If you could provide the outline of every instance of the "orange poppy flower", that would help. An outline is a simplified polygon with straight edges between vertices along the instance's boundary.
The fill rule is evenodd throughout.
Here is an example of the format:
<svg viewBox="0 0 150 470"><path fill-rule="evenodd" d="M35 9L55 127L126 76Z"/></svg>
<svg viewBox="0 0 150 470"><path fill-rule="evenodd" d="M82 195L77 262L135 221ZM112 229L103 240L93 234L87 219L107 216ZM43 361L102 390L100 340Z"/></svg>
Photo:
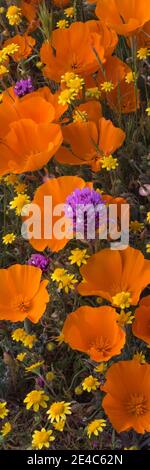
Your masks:
<svg viewBox="0 0 150 470"><path fill-rule="evenodd" d="M53 105L47 101L43 97L38 94L31 93L21 98L15 96L12 88L10 88L3 94L3 101L0 107L0 119L1 123L0 132L0 137L4 138L10 129L9 128L10 124L21 119L31 119L38 124L43 123L47 124L52 122L55 118L55 109Z"/></svg>
<svg viewBox="0 0 150 470"><path fill-rule="evenodd" d="M21 60L28 58L29 56L32 52L32 50L35 44L35 40L33 37L26 34L22 35L17 34L17 35L12 37L8 39L4 42L3 47L5 47L13 43L16 45L20 46L19 47L18 51L13 54L12 56L14 60L14 61L18 62Z"/></svg>
<svg viewBox="0 0 150 470"><path fill-rule="evenodd" d="M74 72L82 76L94 73L99 67L99 63L94 50L95 49L102 63L104 62L104 47L101 40L101 36L96 33L91 33L87 24L88 23L75 22L68 28L63 30L57 29L53 31L51 42L46 41L43 44L40 51L41 60L45 65L43 72L45 76L60 83L61 76L66 72Z"/></svg>
<svg viewBox="0 0 150 470"><path fill-rule="evenodd" d="M55 113L55 115L53 119L56 122L58 122L61 116L65 113L68 108L68 104L64 105L58 103L58 100L60 93L59 91L53 94L47 86L45 86L43 87L38 89L32 93L32 96L37 96L37 95L41 97L53 106ZM26 95L26 98L30 96L31 94L30 95Z"/></svg>
<svg viewBox="0 0 150 470"><path fill-rule="evenodd" d="M116 33L113 29L108 28L105 23L101 21L92 20L87 22L87 26L88 26L90 32L97 33L101 38L101 42L103 45L105 53L105 57L106 59L111 56L115 49L117 45L118 41L118 37Z"/></svg>
<svg viewBox="0 0 150 470"><path fill-rule="evenodd" d="M38 124L30 119L21 119L10 124L10 130L3 141L0 146L0 175L4 175L8 173L13 173L18 174L39 169L49 161L58 149L62 141L62 136L60 126L56 124L48 124L44 123Z"/></svg>
<svg viewBox="0 0 150 470"><path fill-rule="evenodd" d="M1 285L0 298L0 320L9 320L13 322L23 321L26 317L34 323L37 323L44 313L46 308L46 304L49 300L49 296L46 287L48 283L48 280L44 280L41 282L42 271L40 269L33 266L16 264L9 267L9 268L0 270L0 281Z"/></svg>
<svg viewBox="0 0 150 470"><path fill-rule="evenodd" d="M83 280L78 286L78 290L81 295L94 295L103 297L112 303L116 306L124 307L137 304L142 291L150 282L150 260L145 260L143 255L140 251L130 247L125 250L118 250L104 249L92 256L87 260L87 264L80 269Z"/></svg>
<svg viewBox="0 0 150 470"><path fill-rule="evenodd" d="M121 113L126 114L135 112L140 106L140 93L138 89L137 91L137 95L136 97L135 85L133 82L129 83L126 82L124 77L120 82L117 87L116 87L108 94L107 95L107 100L110 107L111 108L117 113ZM126 75L131 72L131 70L127 65L124 70L126 72L125 76Z"/></svg>
<svg viewBox="0 0 150 470"><path fill-rule="evenodd" d="M84 306L79 308L72 313L68 315L65 321L62 332L63 333L65 342L69 344L71 348L85 353L89 355L91 359L97 362L106 361L119 354L120 354L125 342L125 332L117 325L117 313L113 308L106 306L95 308L87 306Z"/></svg>
<svg viewBox="0 0 150 470"><path fill-rule="evenodd" d="M147 343L150 344L150 295L148 296L143 298L140 302L140 304L138 308L136 309L135 314L135 319L132 325L132 331L135 336L141 339Z"/></svg>
<svg viewBox="0 0 150 470"><path fill-rule="evenodd" d="M20 5L20 7L22 11L23 16L25 16L28 21L33 24L33 23L36 19L37 14L38 10L38 4L42 1L40 0L21 0Z"/></svg>
<svg viewBox="0 0 150 470"><path fill-rule="evenodd" d="M130 361L120 361L112 365L106 372L106 381L103 387L100 388L107 393L102 402L102 405L112 425L117 432L130 431L128 430L133 429L140 434L144 434L145 431L150 432L150 392L149 394L150 386L150 365L148 364L141 365L135 359Z"/></svg>
<svg viewBox="0 0 150 470"><path fill-rule="evenodd" d="M104 118L99 119L98 128L95 123L91 121L87 122L74 122L66 126L62 129L64 141L62 148L57 153L56 158L60 163L64 163L76 165L90 165L93 171L98 171L101 166L101 160L103 156L109 155L115 152L123 143L125 139L125 133L120 129L114 126L110 120L107 120Z"/></svg>
<svg viewBox="0 0 150 470"><path fill-rule="evenodd" d="M98 18L99 18L110 27L115 30L118 34L123 35L130 35L139 29L142 28L145 23L150 20L150 4L149 0L136 0L130 1L132 0L108 0L98 0L96 8L96 14Z"/></svg>
<svg viewBox="0 0 150 470"><path fill-rule="evenodd" d="M86 183L82 178L74 176L64 176L56 178L50 179L43 184L35 191L34 198L32 202L40 207L41 213L41 239L36 239L32 238L30 241L31 245L38 251L43 251L47 246L53 251L57 252L63 248L68 242L68 238L64 237L59 240L57 235L53 229L55 223L60 220L60 215L58 216L53 214L54 208L59 204L65 204L68 196L72 194L75 189L82 189L86 187L92 188L92 183ZM52 235L50 239L45 239L44 234L44 213L45 215L45 219L49 220L50 216L49 212L46 216L46 209L44 210L44 196L52 196L52 207L51 211L52 217ZM64 217L64 227L65 225L65 218L69 229L69 220Z"/></svg>
<svg viewBox="0 0 150 470"><path fill-rule="evenodd" d="M142 47L150 47L150 21L148 21L143 27L141 31L137 33L139 34L136 35L137 46L137 50L138 49Z"/></svg>

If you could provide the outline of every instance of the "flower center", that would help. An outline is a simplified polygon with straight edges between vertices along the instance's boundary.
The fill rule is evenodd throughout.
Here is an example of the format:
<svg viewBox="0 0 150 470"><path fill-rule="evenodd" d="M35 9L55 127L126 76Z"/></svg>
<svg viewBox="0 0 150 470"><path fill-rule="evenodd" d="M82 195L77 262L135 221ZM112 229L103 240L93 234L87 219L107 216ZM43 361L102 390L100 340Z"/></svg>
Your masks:
<svg viewBox="0 0 150 470"><path fill-rule="evenodd" d="M108 338L104 337L100 336L102 337L97 337L94 342L90 345L88 353L89 353L89 355L93 357L94 360L95 355L96 357L99 352L100 356L103 356L103 360L104 359L107 357L111 350L111 346L109 341Z"/></svg>
<svg viewBox="0 0 150 470"><path fill-rule="evenodd" d="M129 414L131 414L137 417L144 415L148 411L148 405L147 400L143 394L142 393L136 394L137 393L130 395L130 398L126 404L126 408Z"/></svg>
<svg viewBox="0 0 150 470"><path fill-rule="evenodd" d="M28 312L30 310L31 306L31 300L26 297L23 298L21 295L17 297L13 303L13 308L22 312Z"/></svg>
<svg viewBox="0 0 150 470"><path fill-rule="evenodd" d="M112 302L114 306L119 307L124 310L125 308L129 308L131 304L131 296L130 292L127 292L123 291L119 293L112 297Z"/></svg>
<svg viewBox="0 0 150 470"><path fill-rule="evenodd" d="M58 404L54 406L53 409L53 413L57 415L58 414L63 414L64 412L64 405L62 404Z"/></svg>

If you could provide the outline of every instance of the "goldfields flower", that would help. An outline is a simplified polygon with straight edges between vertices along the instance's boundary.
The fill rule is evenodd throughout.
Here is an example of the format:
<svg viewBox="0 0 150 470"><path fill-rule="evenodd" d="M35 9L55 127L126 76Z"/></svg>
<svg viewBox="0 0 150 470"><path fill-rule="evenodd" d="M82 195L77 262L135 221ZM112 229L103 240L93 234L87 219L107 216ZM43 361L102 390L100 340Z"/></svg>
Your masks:
<svg viewBox="0 0 150 470"><path fill-rule="evenodd" d="M16 239L16 235L12 232L13 233L7 234L4 236L3 235L2 241L3 239L3 244L8 245L8 244L12 244L15 239Z"/></svg>
<svg viewBox="0 0 150 470"><path fill-rule="evenodd" d="M29 366L25 367L25 371L28 372L32 371L33 369L33 371L39 369L44 363L44 361L39 361Z"/></svg>
<svg viewBox="0 0 150 470"><path fill-rule="evenodd" d="M17 342L21 341L22 342L26 336L26 332L24 328L18 328L14 330L11 334L13 340Z"/></svg>
<svg viewBox="0 0 150 470"><path fill-rule="evenodd" d="M8 420L2 427L1 433L4 438L8 433L10 433L12 429L12 426L10 422Z"/></svg>
<svg viewBox="0 0 150 470"><path fill-rule="evenodd" d="M7 402L0 402L0 419L3 419L8 415L9 411L7 408Z"/></svg>
<svg viewBox="0 0 150 470"><path fill-rule="evenodd" d="M150 116L150 107L149 105L146 109L147 115Z"/></svg>
<svg viewBox="0 0 150 470"><path fill-rule="evenodd" d="M14 197L14 198L10 203L10 208L11 210L15 209L15 211L16 215L20 216L22 212L24 206L30 203L30 199L28 195L24 194L21 194L21 193Z"/></svg>
<svg viewBox="0 0 150 470"><path fill-rule="evenodd" d="M131 296L130 292L125 292L123 291L119 293L112 297L112 304L117 307L121 308L123 311L125 308L129 308L131 304Z"/></svg>
<svg viewBox="0 0 150 470"><path fill-rule="evenodd" d="M17 182L14 187L14 191L18 194L18 193L22 194L20 193L25 193L26 189L27 191L27 186L26 184L21 182Z"/></svg>
<svg viewBox="0 0 150 470"><path fill-rule="evenodd" d="M101 95L101 93L98 87L92 87L94 88L90 88L86 89L86 90L85 94L86 98L92 98L99 99Z"/></svg>
<svg viewBox="0 0 150 470"><path fill-rule="evenodd" d="M0 65L0 75L4 75L8 73L9 73L9 69L5 66L4 65Z"/></svg>
<svg viewBox="0 0 150 470"><path fill-rule="evenodd" d="M63 105L63 106L67 104L71 104L76 98L77 94L75 91L70 88L69 89L65 88L67 89L62 90L60 94L58 99L58 103Z"/></svg>
<svg viewBox="0 0 150 470"><path fill-rule="evenodd" d="M88 115L86 111L75 110L73 113L73 122L84 122L88 121Z"/></svg>
<svg viewBox="0 0 150 470"><path fill-rule="evenodd" d="M65 9L64 8L64 13L67 18L73 18L74 14L74 7L69 7Z"/></svg>
<svg viewBox="0 0 150 470"><path fill-rule="evenodd" d="M71 254L68 259L69 260L71 265L73 264L77 264L78 267L79 265L79 268L82 264L86 264L88 262L86 261L89 257L88 253L87 255L87 250L85 249L82 250L77 248L73 250L72 249Z"/></svg>
<svg viewBox="0 0 150 470"><path fill-rule="evenodd" d="M142 351L140 352L137 351L133 356L133 359L136 360L141 364L145 364L146 363L146 359L145 356Z"/></svg>
<svg viewBox="0 0 150 470"><path fill-rule="evenodd" d="M65 29L69 26L69 22L67 20L63 19L61 20L59 20L56 24L56 26L60 29Z"/></svg>
<svg viewBox="0 0 150 470"><path fill-rule="evenodd" d="M44 428L42 428L41 431L35 430L32 437L32 448L38 449L40 450L44 447L49 448L51 442L55 440L55 438L52 433L52 430L47 430Z"/></svg>
<svg viewBox="0 0 150 470"><path fill-rule="evenodd" d="M88 424L88 425L86 429L88 437L89 437L90 439L92 434L97 437L99 434L99 433L103 432L104 428L106 425L106 420L104 419L96 419L92 421Z"/></svg>
<svg viewBox="0 0 150 470"><path fill-rule="evenodd" d="M28 349L32 349L32 348L37 340L36 336L35 334L31 335L27 335L27 333L23 339L22 340L22 344L23 342L24 346L30 348Z"/></svg>
<svg viewBox="0 0 150 470"><path fill-rule="evenodd" d="M56 268L51 276L51 278L52 280L57 282L58 283L58 287L60 290L64 289L65 293L68 293L69 291L74 289L74 284L78 282L74 277L74 275L70 274L63 268Z"/></svg>
<svg viewBox="0 0 150 470"><path fill-rule="evenodd" d="M82 381L82 385L83 389L84 390L88 392L95 391L100 385L99 381L98 380L98 379L91 375L87 377Z"/></svg>
<svg viewBox="0 0 150 470"><path fill-rule="evenodd" d="M40 407L45 408L47 407L47 403L46 403L49 399L49 398L45 393L43 390L34 390L30 392L29 392L24 400L24 402L26 405L26 409L28 410L33 407L33 410L36 412L38 412Z"/></svg>
<svg viewBox="0 0 150 470"><path fill-rule="evenodd" d="M98 373L104 374L105 373L107 368L107 364L102 362L99 364L99 365L94 368L94 371Z"/></svg>
<svg viewBox="0 0 150 470"><path fill-rule="evenodd" d="M14 185L18 183L19 182L18 180L18 176L15 174L10 174L4 177L4 182L5 182L7 186L12 185Z"/></svg>
<svg viewBox="0 0 150 470"><path fill-rule="evenodd" d="M55 374L51 371L50 371L46 373L46 380L49 382L53 381L55 378Z"/></svg>
<svg viewBox="0 0 150 470"><path fill-rule="evenodd" d="M113 83L109 81L106 81L102 83L101 86L101 90L106 92L107 93L111 92L114 88L114 87Z"/></svg>
<svg viewBox="0 0 150 470"><path fill-rule="evenodd" d="M57 336L56 335L55 340L60 346L64 341L64 335L62 332Z"/></svg>
<svg viewBox="0 0 150 470"><path fill-rule="evenodd" d="M17 25L19 25L21 21L21 15L22 17L21 9L15 5L11 5L13 6L10 6L7 10L6 16L10 25L12 26Z"/></svg>
<svg viewBox="0 0 150 470"><path fill-rule="evenodd" d="M147 222L150 223L150 212L148 212L147 215Z"/></svg>
<svg viewBox="0 0 150 470"><path fill-rule="evenodd" d="M131 221L130 224L130 230L134 233L142 232L142 231L144 228L144 224L139 222L140 221L138 221L134 220L136 221Z"/></svg>
<svg viewBox="0 0 150 470"><path fill-rule="evenodd" d="M126 312L123 310L122 309L119 315L118 313L118 319L117 321L119 325L120 326L122 327L128 324L132 324L132 323L134 319L134 314L133 316L132 312Z"/></svg>
<svg viewBox="0 0 150 470"><path fill-rule="evenodd" d="M19 353L16 357L16 359L20 362L22 362L25 358L27 354L26 352L21 352L23 353Z"/></svg>
<svg viewBox="0 0 150 470"><path fill-rule="evenodd" d="M107 156L104 156L101 161L102 164L101 165L102 168L107 170L108 171L115 170L118 166L119 165L118 162L117 158L115 158L111 155Z"/></svg>
<svg viewBox="0 0 150 470"><path fill-rule="evenodd" d="M140 47L142 48L138 49L137 54L137 58L140 58L138 59L143 60L147 58L148 56L149 58L150 53L150 49L147 47Z"/></svg>
<svg viewBox="0 0 150 470"><path fill-rule="evenodd" d="M132 71L131 71L127 73L125 79L126 83L130 84L131 83L136 81L137 77L136 73Z"/></svg>
<svg viewBox="0 0 150 470"><path fill-rule="evenodd" d="M150 253L150 243L146 244L146 252L149 253Z"/></svg>
<svg viewBox="0 0 150 470"><path fill-rule="evenodd" d="M63 432L64 430L65 425L66 421L67 420L62 420L58 422L54 422L53 425L54 429L57 431Z"/></svg>
<svg viewBox="0 0 150 470"><path fill-rule="evenodd" d="M59 422L63 420L66 420L66 415L70 415L71 413L71 403L62 401L60 402L55 402L52 404L47 412L48 416L48 420L49 418L53 424L54 421Z"/></svg>

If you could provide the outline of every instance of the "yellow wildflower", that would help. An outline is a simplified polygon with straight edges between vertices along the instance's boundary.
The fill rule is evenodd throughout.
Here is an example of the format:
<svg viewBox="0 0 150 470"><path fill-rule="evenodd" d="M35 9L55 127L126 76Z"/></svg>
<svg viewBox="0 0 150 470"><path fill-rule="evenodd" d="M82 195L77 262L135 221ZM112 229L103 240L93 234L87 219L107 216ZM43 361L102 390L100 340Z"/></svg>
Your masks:
<svg viewBox="0 0 150 470"><path fill-rule="evenodd" d="M70 415L71 413L71 403L62 401L60 402L55 402L52 404L47 412L48 416L48 420L49 418L53 424L54 421L58 422L66 419L66 415Z"/></svg>
<svg viewBox="0 0 150 470"><path fill-rule="evenodd" d="M16 215L20 216L23 210L24 206L30 203L30 199L28 195L24 194L20 194L22 193L19 194L15 197L14 198L10 203L10 208L11 210L15 209L15 211Z"/></svg>
<svg viewBox="0 0 150 470"><path fill-rule="evenodd" d="M0 402L0 419L3 419L8 415L9 411L7 408L7 402Z"/></svg>
<svg viewBox="0 0 150 470"><path fill-rule="evenodd" d="M24 402L26 405L26 409L28 410L33 407L33 410L36 412L38 412L40 407L45 408L47 407L47 403L46 403L49 399L49 397L45 394L43 390L34 390L30 392L29 392L26 397L25 396Z"/></svg>
<svg viewBox="0 0 150 470"><path fill-rule="evenodd" d="M47 430L44 428L42 428L41 431L35 430L32 437L32 448L38 449L40 450L44 447L49 448L51 442L55 440L55 438L52 433L52 430Z"/></svg>
<svg viewBox="0 0 150 470"><path fill-rule="evenodd" d="M107 156L104 156L101 161L102 163L102 168L107 170L108 171L115 170L118 166L119 165L118 162L117 158L115 158L111 155Z"/></svg>
<svg viewBox="0 0 150 470"><path fill-rule="evenodd" d="M89 255L87 254L87 250L85 249L82 250L77 248L73 250L72 249L71 254L68 259L69 260L71 265L76 263L79 268L82 264L86 264L87 262L88 257L89 259Z"/></svg>
<svg viewBox="0 0 150 470"><path fill-rule="evenodd" d="M125 292L123 291L119 293L112 297L112 304L117 307L121 308L123 311L125 308L129 308L131 304L131 296L130 292Z"/></svg>
<svg viewBox="0 0 150 470"><path fill-rule="evenodd" d="M98 380L98 379L91 375L87 377L83 380L82 384L83 390L87 391L88 392L95 391L100 385L99 381Z"/></svg>
<svg viewBox="0 0 150 470"><path fill-rule="evenodd" d="M6 16L10 25L12 26L17 25L19 25L21 21L21 9L15 5L11 5L13 6L10 6L7 10Z"/></svg>
<svg viewBox="0 0 150 470"><path fill-rule="evenodd" d="M99 433L103 432L104 428L106 425L106 420L104 419L96 419L92 421L88 424L87 429L86 427L88 437L89 437L90 439L92 434L97 437L99 434Z"/></svg>
<svg viewBox="0 0 150 470"><path fill-rule="evenodd" d="M10 433L11 429L12 431L12 426L10 422L7 421L2 427L1 433L4 438L8 433Z"/></svg>

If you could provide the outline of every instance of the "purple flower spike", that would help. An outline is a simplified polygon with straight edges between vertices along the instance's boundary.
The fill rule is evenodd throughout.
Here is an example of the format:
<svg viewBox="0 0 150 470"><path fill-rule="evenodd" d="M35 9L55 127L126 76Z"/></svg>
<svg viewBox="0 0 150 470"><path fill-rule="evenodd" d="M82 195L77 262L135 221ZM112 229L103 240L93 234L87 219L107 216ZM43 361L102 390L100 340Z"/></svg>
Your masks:
<svg viewBox="0 0 150 470"><path fill-rule="evenodd" d="M32 254L30 259L28 260L27 264L30 265L40 268L42 271L46 271L47 268L49 264L50 260L48 259L43 255L39 254Z"/></svg>
<svg viewBox="0 0 150 470"><path fill-rule="evenodd" d="M82 232L83 218L84 213L84 234L86 238L87 232L87 223L92 227L98 228L99 226L100 220L103 216L104 202L103 202L101 194L93 189L88 188L90 187L86 187L82 189L75 189L72 194L67 197L66 202L67 205L65 210L66 216L71 219L73 215L73 226L74 230L78 232ZM89 209L86 216L86 206ZM88 222L87 220L88 217Z"/></svg>
<svg viewBox="0 0 150 470"><path fill-rule="evenodd" d="M21 97L34 91L34 88L32 83L32 79L30 77L26 79L21 79L21 80L16 82L14 89L14 94L15 92L16 96Z"/></svg>

